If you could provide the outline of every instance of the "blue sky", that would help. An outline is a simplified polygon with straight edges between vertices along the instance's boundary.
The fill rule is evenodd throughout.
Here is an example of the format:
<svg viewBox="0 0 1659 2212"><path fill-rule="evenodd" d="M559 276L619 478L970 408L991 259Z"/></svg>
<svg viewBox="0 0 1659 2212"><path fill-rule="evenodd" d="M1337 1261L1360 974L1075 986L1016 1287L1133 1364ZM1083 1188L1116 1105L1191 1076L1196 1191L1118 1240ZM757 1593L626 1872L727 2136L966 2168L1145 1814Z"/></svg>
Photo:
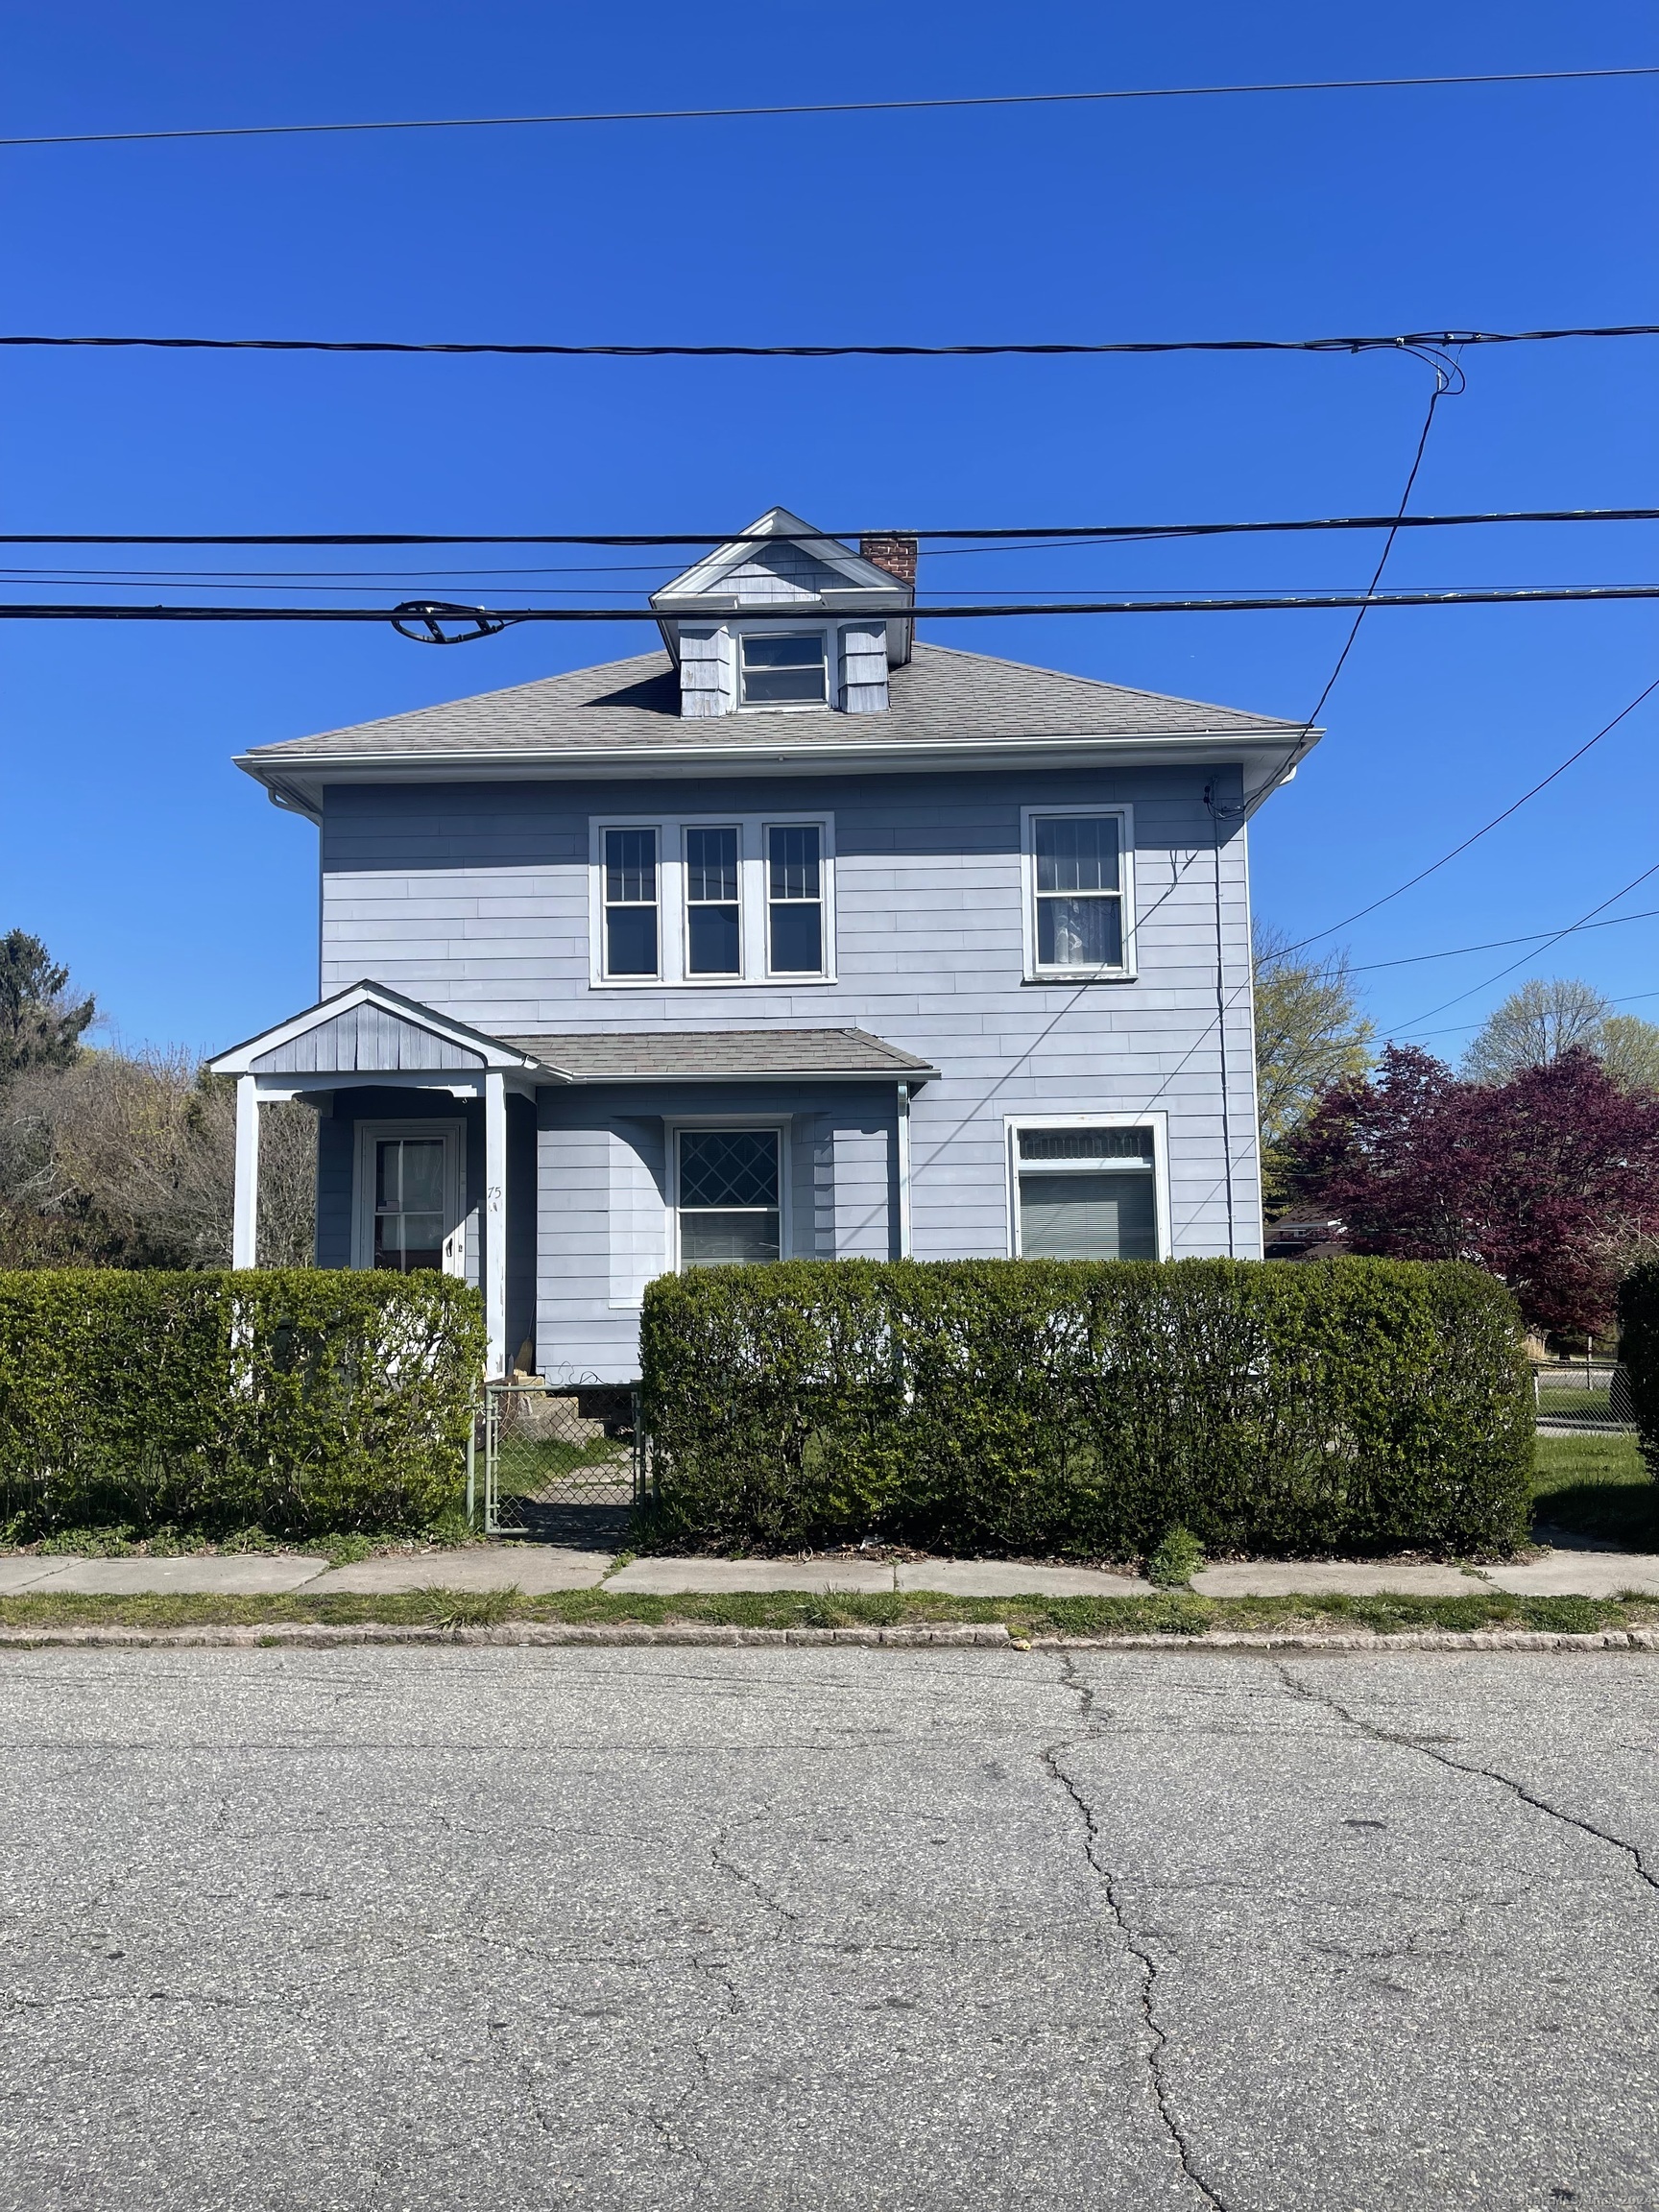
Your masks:
<svg viewBox="0 0 1659 2212"><path fill-rule="evenodd" d="M1042 108L0 152L0 270L11 329L696 342L1272 334L1654 320L1656 81ZM0 527L101 530L618 530L736 527L776 500L827 526L1051 523L1380 512L1397 502L1429 393L1427 370L1397 356L964 363L586 363L10 353L0 357ZM534 6L117 6L7 7L4 133L1656 62L1651 12L1516 0L1431 11L1073 5L774 5L762 13ZM218 1046L309 1000L315 977L315 839L228 765L233 751L641 650L645 633L538 627L445 654L373 630L10 626L0 637L0 922L42 934L128 1038ZM1323 717L1331 734L1253 831L1257 916L1300 938L1366 903L1499 810L1659 675L1659 613L1639 604L1372 614ZM1442 406L1414 498L1421 510L1659 504L1658 340L1472 351L1466 395ZM1659 858L1659 698L1468 857L1338 938L1364 964L1569 923ZM1293 717L1312 708L1341 642L1345 616L1285 613L1010 620L939 631L944 642ZM924 589L1359 587L1375 544L1356 537L1011 555L925 563ZM1653 526L1421 533L1392 557L1395 585L1648 581ZM1384 1031L1428 1030L1441 1051L1532 966L1438 1017L1421 1018L1517 955L1481 954L1364 974L1367 1006ZM1579 974L1659 1019L1659 919L1569 940L1538 971ZM40 552L6 548L5 597L48 596ZM226 567L325 566L308 556L245 554ZM493 552L458 560L498 567L581 557ZM1616 912L1659 905L1659 876Z"/></svg>

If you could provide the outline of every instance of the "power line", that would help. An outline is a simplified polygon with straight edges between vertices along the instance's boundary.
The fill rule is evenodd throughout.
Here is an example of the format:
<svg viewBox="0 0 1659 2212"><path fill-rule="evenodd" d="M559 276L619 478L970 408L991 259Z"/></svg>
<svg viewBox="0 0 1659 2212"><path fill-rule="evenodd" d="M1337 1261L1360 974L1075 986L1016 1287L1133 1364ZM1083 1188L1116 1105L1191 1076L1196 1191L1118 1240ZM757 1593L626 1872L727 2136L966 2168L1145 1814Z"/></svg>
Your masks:
<svg viewBox="0 0 1659 2212"><path fill-rule="evenodd" d="M1401 884L1347 917L1286 949L1286 953L1297 951L1346 927L1380 909L1440 870L1496 829L1573 766L1659 689L1659 679L1654 680L1603 726L1537 782L1457 845Z"/></svg>
<svg viewBox="0 0 1659 2212"><path fill-rule="evenodd" d="M1574 925L1559 931L1543 930L1510 938L1345 967L1348 974L1361 974L1405 965L1413 965L1492 950L1504 949L1519 944L1537 944L1546 939L1553 943L1567 935L1620 926L1642 920L1659 918L1659 907L1605 920ZM1286 948L1286 955L1295 948Z"/></svg>
<svg viewBox="0 0 1659 2212"><path fill-rule="evenodd" d="M0 138L2 148L421 131L469 130L1030 107L1312 92L1514 84L1638 79L1659 75L1659 65L1637 65L1606 68L1120 88L1080 91L679 108L208 127L144 131L60 133Z"/></svg>
<svg viewBox="0 0 1659 2212"><path fill-rule="evenodd" d="M1592 908L1575 923L1556 932L1538 948L1539 952L1546 951L1568 935L1575 933L1642 883L1659 873L1659 861L1655 861L1615 893ZM1529 952L1478 984L1460 993L1402 1026L1408 1033L1438 1014L1487 989L1537 956Z"/></svg>
<svg viewBox="0 0 1659 2212"><path fill-rule="evenodd" d="M1467 1034L1471 1031L1482 1027L1484 1023L1477 1022L1458 1025L1450 1025L1438 1030L1418 1032L1419 1038ZM1649 991L1614 998L1606 1003L1616 1007L1641 1002L1659 996L1659 991Z"/></svg>
<svg viewBox="0 0 1659 2212"><path fill-rule="evenodd" d="M587 358L954 358L1153 355L1187 353L1345 353L1640 337L1659 336L1659 324L1540 328L1523 331L1446 330L1287 340L1249 338L1092 342L1040 341L942 344L877 343L782 345L659 343L655 344L289 339L266 337L223 338L189 335L110 334L0 334L0 349L136 349L301 353Z"/></svg>
<svg viewBox="0 0 1659 2212"><path fill-rule="evenodd" d="M975 539L997 546L1023 538L1062 544L1073 541L1145 541L1212 536L1445 528L1479 525L1647 521L1659 519L1659 506L1476 512L1445 515L1399 515L1138 524L1043 525L942 528L815 531L797 533L711 531L699 533L0 533L0 544L31 545L283 546L555 545L628 547L811 543L828 539L847 541L865 535L903 535L924 541ZM951 552L973 552L976 547L951 546Z"/></svg>
<svg viewBox="0 0 1659 2212"><path fill-rule="evenodd" d="M1614 585L1365 593L1343 592L1174 599L1134 598L1022 604L917 606L902 611L921 621L1038 616L1283 611L1335 611L1659 599L1659 585ZM0 604L0 620L307 621L383 622L434 615L445 620L475 620L500 627L527 622L654 622L660 618L650 608L474 608L414 602L395 608L247 607L71 603ZM801 621L798 607L748 604L737 611L744 619Z"/></svg>

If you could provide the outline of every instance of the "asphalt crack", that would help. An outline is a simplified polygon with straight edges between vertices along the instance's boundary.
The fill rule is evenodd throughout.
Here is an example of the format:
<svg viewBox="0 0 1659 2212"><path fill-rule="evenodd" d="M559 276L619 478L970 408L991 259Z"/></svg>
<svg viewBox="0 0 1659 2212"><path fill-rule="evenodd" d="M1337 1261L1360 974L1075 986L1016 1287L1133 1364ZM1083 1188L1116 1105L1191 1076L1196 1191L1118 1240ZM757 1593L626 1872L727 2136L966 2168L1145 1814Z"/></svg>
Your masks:
<svg viewBox="0 0 1659 2212"><path fill-rule="evenodd" d="M1062 1757L1079 1739L1066 1738L1043 1748L1039 1755L1046 1771L1065 1794L1082 1821L1084 1859L1097 1879L1106 1907L1127 1951L1139 1967L1139 2008L1143 2030L1146 2070L1156 2110L1185 2176L1207 2205L1228 2212L1226 2202L1201 2173L1173 2101L1167 2071L1168 2035L1158 2016L1158 1997L1163 1969L1155 1952L1136 1931L1125 1910L1118 1877L1102 1859L1100 1828L1094 1809L1062 1763ZM1094 1687L1080 1677L1070 1655L1062 1657L1063 1681L1077 1697L1086 1734L1091 1732L1095 1707Z"/></svg>
<svg viewBox="0 0 1659 2212"><path fill-rule="evenodd" d="M1587 1819L1566 1811L1503 1771L1455 1758L1425 1738L1388 1729L1364 1719L1332 1696L1296 1678L1285 1665L1276 1669L1286 1691L1299 1700L1320 1706L1370 1741L1411 1750L1453 1771L1490 1782L1511 1792L1521 1802L1556 1821L1623 1854L1647 1887L1659 1892L1659 1874L1649 1867L1640 1846Z"/></svg>

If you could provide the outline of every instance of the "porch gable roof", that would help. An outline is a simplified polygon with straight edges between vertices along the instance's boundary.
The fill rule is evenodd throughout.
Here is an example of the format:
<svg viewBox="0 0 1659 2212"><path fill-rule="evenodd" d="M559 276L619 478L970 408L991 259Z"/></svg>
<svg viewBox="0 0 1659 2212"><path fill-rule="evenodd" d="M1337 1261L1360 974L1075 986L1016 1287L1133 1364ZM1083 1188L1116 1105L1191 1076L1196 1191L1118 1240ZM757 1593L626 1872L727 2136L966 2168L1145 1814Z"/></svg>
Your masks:
<svg viewBox="0 0 1659 2212"><path fill-rule="evenodd" d="M207 1064L214 1074L384 1072L450 1070L523 1071L536 1064L524 1051L366 978L217 1056Z"/></svg>

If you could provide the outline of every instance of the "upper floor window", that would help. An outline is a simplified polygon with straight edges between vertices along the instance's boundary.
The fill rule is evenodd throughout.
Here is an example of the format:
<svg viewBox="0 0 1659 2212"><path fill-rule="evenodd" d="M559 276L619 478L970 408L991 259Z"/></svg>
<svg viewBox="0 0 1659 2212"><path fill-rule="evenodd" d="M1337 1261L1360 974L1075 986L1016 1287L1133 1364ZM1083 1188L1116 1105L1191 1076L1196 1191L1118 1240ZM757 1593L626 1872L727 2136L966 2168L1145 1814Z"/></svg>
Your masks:
<svg viewBox="0 0 1659 2212"><path fill-rule="evenodd" d="M658 869L658 831L653 828L610 829L604 832L603 876L604 926L604 973L616 977L657 977L660 964Z"/></svg>
<svg viewBox="0 0 1659 2212"><path fill-rule="evenodd" d="M818 631L805 634L745 634L739 637L739 704L746 707L820 706L828 704L829 692L826 633Z"/></svg>
<svg viewBox="0 0 1659 2212"><path fill-rule="evenodd" d="M833 982L835 943L833 913L834 868L832 817L778 820L760 816L594 823L590 854L591 979L594 984L753 985L781 977L793 982Z"/></svg>
<svg viewBox="0 0 1659 2212"><path fill-rule="evenodd" d="M1025 839L1027 976L1129 975L1133 969L1132 846L1128 808L1106 810L1025 810Z"/></svg>
<svg viewBox="0 0 1659 2212"><path fill-rule="evenodd" d="M734 826L686 828L685 840L686 966L689 975L733 976L741 974L741 915L739 871L740 830Z"/></svg>
<svg viewBox="0 0 1659 2212"><path fill-rule="evenodd" d="M769 964L773 974L820 974L823 968L823 896L821 855L822 832L817 825L772 826L768 830L767 878Z"/></svg>

